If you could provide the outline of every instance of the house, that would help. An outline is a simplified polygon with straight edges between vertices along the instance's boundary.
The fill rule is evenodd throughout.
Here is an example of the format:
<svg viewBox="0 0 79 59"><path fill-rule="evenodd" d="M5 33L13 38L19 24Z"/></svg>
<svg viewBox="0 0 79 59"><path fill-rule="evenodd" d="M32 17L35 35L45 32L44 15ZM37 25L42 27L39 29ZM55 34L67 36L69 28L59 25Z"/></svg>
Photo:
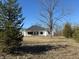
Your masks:
<svg viewBox="0 0 79 59"><path fill-rule="evenodd" d="M30 28L22 30L22 34L25 36L48 36L49 35L47 30L48 29L40 26L34 25L35 26L31 26ZM52 31L52 35L54 35L54 31Z"/></svg>

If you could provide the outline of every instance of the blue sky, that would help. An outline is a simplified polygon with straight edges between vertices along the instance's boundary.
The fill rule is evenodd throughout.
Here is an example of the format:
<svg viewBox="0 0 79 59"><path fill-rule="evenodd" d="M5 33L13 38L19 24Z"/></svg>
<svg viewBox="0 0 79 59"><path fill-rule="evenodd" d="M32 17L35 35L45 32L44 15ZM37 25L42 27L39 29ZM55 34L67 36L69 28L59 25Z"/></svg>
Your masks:
<svg viewBox="0 0 79 59"><path fill-rule="evenodd" d="M25 17L24 24L23 28L27 28L31 26L36 24L40 24L39 20L37 19L39 19L40 7L39 2L38 1L40 0L18 0L19 3L22 8L23 17ZM60 3L58 8L63 6L65 8L71 8L68 10L72 11L70 12L71 14L64 18L67 19L63 22L67 21L71 23L72 24L79 24L79 0L60 0Z"/></svg>

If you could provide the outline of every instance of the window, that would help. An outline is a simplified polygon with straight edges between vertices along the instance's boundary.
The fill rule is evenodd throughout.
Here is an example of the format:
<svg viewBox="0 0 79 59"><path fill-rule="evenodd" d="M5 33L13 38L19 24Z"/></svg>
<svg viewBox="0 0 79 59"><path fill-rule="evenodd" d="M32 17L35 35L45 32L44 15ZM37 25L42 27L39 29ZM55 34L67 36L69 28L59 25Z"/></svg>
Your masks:
<svg viewBox="0 0 79 59"><path fill-rule="evenodd" d="M33 35L33 32L28 32L29 35Z"/></svg>
<svg viewBox="0 0 79 59"><path fill-rule="evenodd" d="M43 32L40 32L40 34L43 34Z"/></svg>

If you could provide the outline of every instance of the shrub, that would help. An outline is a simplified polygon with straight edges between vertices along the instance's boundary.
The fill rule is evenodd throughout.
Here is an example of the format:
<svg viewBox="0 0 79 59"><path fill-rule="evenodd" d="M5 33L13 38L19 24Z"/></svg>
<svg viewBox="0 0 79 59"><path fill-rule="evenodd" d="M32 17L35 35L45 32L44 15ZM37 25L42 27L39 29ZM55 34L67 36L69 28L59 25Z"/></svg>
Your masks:
<svg viewBox="0 0 79 59"><path fill-rule="evenodd" d="M73 33L71 25L68 23L66 23L63 30L63 35L67 38L71 38L72 37L72 33Z"/></svg>
<svg viewBox="0 0 79 59"><path fill-rule="evenodd" d="M78 43L79 41L79 27L78 27L74 29L73 37Z"/></svg>

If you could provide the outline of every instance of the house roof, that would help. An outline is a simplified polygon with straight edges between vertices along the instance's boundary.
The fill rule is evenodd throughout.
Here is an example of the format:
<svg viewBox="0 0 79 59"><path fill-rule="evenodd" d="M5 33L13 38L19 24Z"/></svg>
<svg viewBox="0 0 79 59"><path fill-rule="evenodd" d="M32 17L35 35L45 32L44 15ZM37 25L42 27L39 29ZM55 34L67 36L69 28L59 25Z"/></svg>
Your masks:
<svg viewBox="0 0 79 59"><path fill-rule="evenodd" d="M40 26L34 25L29 28L25 30L29 31L37 31L46 30L46 28Z"/></svg>

